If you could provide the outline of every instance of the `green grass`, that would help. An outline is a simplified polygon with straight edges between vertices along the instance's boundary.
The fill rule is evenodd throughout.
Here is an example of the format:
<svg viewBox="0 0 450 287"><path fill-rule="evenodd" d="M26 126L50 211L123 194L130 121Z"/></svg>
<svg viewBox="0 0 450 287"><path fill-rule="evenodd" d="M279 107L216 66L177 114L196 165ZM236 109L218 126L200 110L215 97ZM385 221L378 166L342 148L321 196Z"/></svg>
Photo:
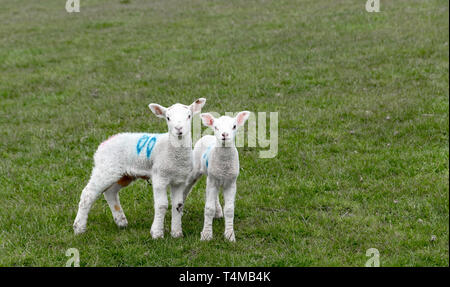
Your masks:
<svg viewBox="0 0 450 287"><path fill-rule="evenodd" d="M67 248L79 248L81 266L365 266L367 248L378 248L381 266L449 266L449 42L448 1L381 1L381 13L366 13L363 0L324 1L190 0L81 0L81 13L67 14L62 0L36 1L18 1L6 0L0 11L0 266L65 266ZM129 131L166 131L166 124L152 115L147 106L151 101L169 106L177 101L188 104L199 97L208 98L204 111L220 112L241 110L279 112L279 153L275 159L259 159L259 148L240 148L241 170L236 201L235 229L237 241L234 245L223 240L223 220L214 221L214 239L210 242L199 242L203 219L205 179L198 184L186 203L186 212L183 218L184 239L172 239L169 234L170 212L166 215L165 239L153 241L149 232L153 217L152 189L142 180L121 191L121 201L129 222L128 229L119 230L115 225L105 200L101 197L92 208L86 234L74 236L72 226L81 192L90 176L93 155L99 143L114 133Z"/></svg>

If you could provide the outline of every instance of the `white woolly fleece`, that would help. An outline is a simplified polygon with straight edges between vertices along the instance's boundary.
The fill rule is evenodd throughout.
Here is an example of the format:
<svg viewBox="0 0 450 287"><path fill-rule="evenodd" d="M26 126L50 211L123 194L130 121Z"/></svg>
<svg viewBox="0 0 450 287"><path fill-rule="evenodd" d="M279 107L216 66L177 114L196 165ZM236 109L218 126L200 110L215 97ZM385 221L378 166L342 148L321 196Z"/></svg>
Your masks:
<svg viewBox="0 0 450 287"><path fill-rule="evenodd" d="M239 174L239 155L234 143L236 133L239 127L243 126L250 113L246 111L238 113L235 118L225 116L215 119L211 114L201 114L202 119L204 124L214 129L215 136L208 135L201 138L195 145L193 153L194 161L194 168L188 180L184 194L185 199L193 186L202 175L207 175L206 197L204 218L204 226L201 235L201 240L208 240L212 239L212 224L213 218L225 217L225 238L230 241L235 241L235 237L233 224L236 188L236 181ZM219 200L219 192L222 188L225 203L223 212Z"/></svg>
<svg viewBox="0 0 450 287"><path fill-rule="evenodd" d="M170 185L172 205L172 227L171 234L174 238L182 236L181 220L184 202L183 192L185 188L186 181L193 168L191 128L191 121L194 114L199 113L207 99L201 98L190 105L175 104L168 108L155 104L150 104L149 107L156 116L166 119L169 132L161 134L141 133L123 133L112 136L99 146L94 156L94 165L90 180L82 192L80 199L78 212L73 227L76 234L85 232L89 212L93 204L99 195L103 193L110 207L114 220L119 227L127 227L127 221L119 200L118 193L122 187L126 186L138 177L151 180L153 188L155 215L151 230L151 234L153 238L163 237L164 218L168 206L167 189Z"/></svg>

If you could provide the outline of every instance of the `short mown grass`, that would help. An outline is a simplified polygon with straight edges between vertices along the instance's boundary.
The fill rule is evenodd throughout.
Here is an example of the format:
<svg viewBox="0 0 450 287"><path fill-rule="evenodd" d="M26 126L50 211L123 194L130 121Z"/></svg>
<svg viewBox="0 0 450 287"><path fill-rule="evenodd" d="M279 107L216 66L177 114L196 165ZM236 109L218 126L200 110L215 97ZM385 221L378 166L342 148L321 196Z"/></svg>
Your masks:
<svg viewBox="0 0 450 287"><path fill-rule="evenodd" d="M367 248L378 248L381 266L449 266L449 42L448 1L381 1L381 13L366 13L364 0L325 1L199 0L81 0L81 13L67 14L62 0L34 1L6 0L0 11L0 266L65 266L67 248L79 249L81 266L365 266ZM205 180L200 181L186 202L186 212L183 218L184 238L174 239L169 236L170 212L166 216L166 235L164 239L153 241L149 232L153 217L152 189L142 180L121 191L121 201L129 222L128 229L119 230L115 225L105 200L100 197L91 211L86 234L74 236L72 226L81 192L90 176L93 155L99 143L113 134L128 131L166 132L166 124L152 115L147 106L152 101L168 106L176 102L188 104L199 97L208 98L204 111L218 112L247 110L279 113L279 152L274 159L259 159L260 148L240 147L241 173L238 182L235 219L236 244L223 240L223 220L214 221L214 239L210 242L199 241L203 220Z"/></svg>

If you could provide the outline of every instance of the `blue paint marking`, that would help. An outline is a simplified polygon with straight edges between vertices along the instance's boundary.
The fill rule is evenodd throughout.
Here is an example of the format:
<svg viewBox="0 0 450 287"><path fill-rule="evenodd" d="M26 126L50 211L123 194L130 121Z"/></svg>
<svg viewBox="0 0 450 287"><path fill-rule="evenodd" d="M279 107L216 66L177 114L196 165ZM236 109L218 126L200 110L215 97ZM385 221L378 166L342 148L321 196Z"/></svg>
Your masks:
<svg viewBox="0 0 450 287"><path fill-rule="evenodd" d="M206 170L208 167L209 154L213 145L210 145L207 149L203 154L202 156L204 160L205 158L206 164Z"/></svg>
<svg viewBox="0 0 450 287"><path fill-rule="evenodd" d="M156 137L152 137L149 141L147 147L147 158L150 158L151 153L156 143Z"/></svg>
<svg viewBox="0 0 450 287"><path fill-rule="evenodd" d="M139 155L142 149L147 143L149 139L149 136L148 135L144 135L138 140L136 148L137 150L137 154Z"/></svg>
<svg viewBox="0 0 450 287"><path fill-rule="evenodd" d="M147 145L146 152L146 157L150 159L151 153L156 143L157 137L160 135L156 134L144 134L138 141L136 146L137 154L139 155L144 147Z"/></svg>

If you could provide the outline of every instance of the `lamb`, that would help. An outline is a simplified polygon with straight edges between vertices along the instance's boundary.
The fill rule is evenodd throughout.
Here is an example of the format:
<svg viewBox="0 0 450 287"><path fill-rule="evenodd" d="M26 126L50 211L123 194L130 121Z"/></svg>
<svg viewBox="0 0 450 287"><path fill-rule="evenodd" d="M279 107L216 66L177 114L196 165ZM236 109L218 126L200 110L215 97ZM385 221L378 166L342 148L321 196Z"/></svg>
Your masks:
<svg viewBox="0 0 450 287"><path fill-rule="evenodd" d="M168 206L167 189L170 185L172 209L171 234L174 238L182 236L181 220L184 202L183 192L185 188L186 181L193 168L191 128L191 120L193 115L199 113L206 102L205 98L199 98L189 106L177 103L168 108L152 103L148 105L151 111L158 117L167 119L168 133L160 134L138 133L121 133L111 137L99 146L94 156L94 165L89 182L83 190L80 199L78 212L73 225L75 235L85 232L89 212L95 200L102 192L112 212L115 223L120 227L126 227L128 223L119 200L119 190L128 185L134 180L139 178L151 180L153 188L155 214L150 233L153 239L164 237L164 219Z"/></svg>
<svg viewBox="0 0 450 287"><path fill-rule="evenodd" d="M239 159L238 152L235 146L234 141L236 133L239 127L243 126L251 113L247 111L242 111L234 118L227 116L223 116L217 119L207 112L200 115L204 125L213 128L214 132L214 136L210 135L203 136L195 145L193 153L194 161L194 168L187 182L184 194L185 199L196 182L202 175L207 174L206 193L206 200L204 214L204 226L201 235L201 240L211 240L213 236L212 227L213 217L218 218L225 216L225 230L224 235L227 240L234 242L235 236L233 224L236 188L236 181L239 174ZM219 189L222 187L225 203L223 212L219 200Z"/></svg>

